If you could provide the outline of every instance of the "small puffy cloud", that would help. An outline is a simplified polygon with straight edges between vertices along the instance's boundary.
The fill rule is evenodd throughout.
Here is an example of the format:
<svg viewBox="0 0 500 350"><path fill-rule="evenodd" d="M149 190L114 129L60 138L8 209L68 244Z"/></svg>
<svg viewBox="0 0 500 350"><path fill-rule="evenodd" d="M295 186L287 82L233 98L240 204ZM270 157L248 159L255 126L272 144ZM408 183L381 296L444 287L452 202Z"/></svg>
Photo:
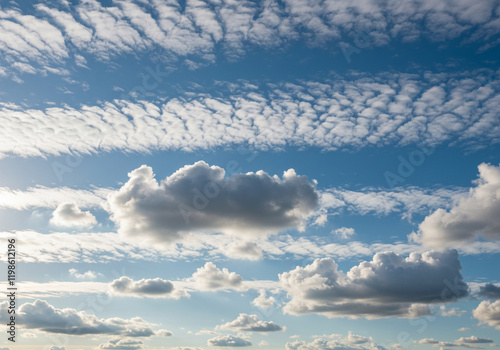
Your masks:
<svg viewBox="0 0 500 350"><path fill-rule="evenodd" d="M457 330L461 332L470 331L471 329L466 327L462 327Z"/></svg>
<svg viewBox="0 0 500 350"><path fill-rule="evenodd" d="M314 336L314 341L309 342L297 340L285 345L286 350L363 350L386 350L384 348L374 342L373 339L353 334L351 331L347 337L337 334Z"/></svg>
<svg viewBox="0 0 500 350"><path fill-rule="evenodd" d="M198 268L196 272L192 276L191 280L195 285L198 290L212 290L235 289L239 289L243 288L242 284L243 278L234 272L229 272L228 268L219 269L213 262L208 262L202 267Z"/></svg>
<svg viewBox="0 0 500 350"><path fill-rule="evenodd" d="M105 350L142 350L143 348L142 346L143 342L135 339L125 338L123 339L117 338L108 341L107 343L99 345L98 349Z"/></svg>
<svg viewBox="0 0 500 350"><path fill-rule="evenodd" d="M440 342L433 338L423 338L425 339L421 339L417 341L417 344L437 344Z"/></svg>
<svg viewBox="0 0 500 350"><path fill-rule="evenodd" d="M177 299L188 296L187 292L183 290L179 290L175 289L174 284L170 281L159 278L151 279L142 279L137 282L126 276L123 276L111 282L110 287L111 293L126 296L141 297L164 298L172 298Z"/></svg>
<svg viewBox="0 0 500 350"><path fill-rule="evenodd" d="M331 233L343 239L347 239L349 238L355 234L355 230L353 228L342 227L340 228L336 229Z"/></svg>
<svg viewBox="0 0 500 350"><path fill-rule="evenodd" d="M467 311L458 309L459 308L452 308L449 310L448 311L444 305L441 305L440 308L442 317L443 316L448 317L455 316L459 317L467 313Z"/></svg>
<svg viewBox="0 0 500 350"><path fill-rule="evenodd" d="M426 217L419 227L419 233L410 237L416 241L421 242L424 246L440 248L451 246L462 246L479 238L480 237L487 240L500 240L500 166L494 166L483 163L478 166L479 172L479 178L475 181L476 187L470 189L468 196L462 199L453 207L448 211L440 208L430 215Z"/></svg>
<svg viewBox="0 0 500 350"><path fill-rule="evenodd" d="M239 336L227 335L225 336L218 336L214 338L208 340L207 343L209 346L230 347L240 347L251 346L252 344L250 341L243 338Z"/></svg>
<svg viewBox="0 0 500 350"><path fill-rule="evenodd" d="M490 299L500 299L500 287L496 285L489 283L482 286L481 285L478 295Z"/></svg>
<svg viewBox="0 0 500 350"><path fill-rule="evenodd" d="M108 197L108 206L113 220L119 228L120 233L130 237L140 236L142 240L147 239L158 242L171 242L180 240L183 234L194 231L219 232L244 237L264 237L269 234L278 232L287 228L302 228L306 219L318 205L318 195L314 185L308 181L307 177L297 175L293 169L286 171L281 179L277 176L271 176L261 170L255 173L235 174L229 178L225 178L225 170L217 166L210 166L201 160L192 165L185 166L158 183L151 168L144 165L128 174L130 179L119 190Z"/></svg>
<svg viewBox="0 0 500 350"><path fill-rule="evenodd" d="M138 317L130 319L122 319L117 317L106 319L101 319L84 311L79 311L70 308L58 309L42 300L36 300L35 302L23 304L19 309L19 319L25 329L35 329L49 333L55 333L75 335L105 335L119 335L129 337L148 337L154 335L153 325Z"/></svg>
<svg viewBox="0 0 500 350"><path fill-rule="evenodd" d="M267 297L266 294L266 290L262 289L259 292L259 296L255 298L252 302L253 305L259 308L266 309L266 310L273 306L276 301L276 300L273 296Z"/></svg>
<svg viewBox="0 0 500 350"><path fill-rule="evenodd" d="M487 301L483 301L479 304L477 308L473 310L473 317L480 321L480 324L487 324L492 327L494 327L500 331L500 300L498 300L494 302Z"/></svg>
<svg viewBox="0 0 500 350"><path fill-rule="evenodd" d="M259 344L257 345L262 346L266 346L270 344L268 342L263 340L264 341L259 342Z"/></svg>
<svg viewBox="0 0 500 350"><path fill-rule="evenodd" d="M217 326L216 330L226 330L238 332L273 332L282 331L286 330L286 327L279 326L279 325L271 321L261 321L257 315L249 315L242 312L236 319L232 321L222 325Z"/></svg>
<svg viewBox="0 0 500 350"><path fill-rule="evenodd" d="M172 336L174 334L170 331L165 329L162 329L155 331L155 336L164 337Z"/></svg>
<svg viewBox="0 0 500 350"><path fill-rule="evenodd" d="M360 317L372 318L389 317L399 317L410 318L430 314L429 304L441 303L454 300L468 295L468 287L460 273L461 267L456 249L442 252L413 253L406 258L391 252L379 253L375 254L372 261L364 261L346 273L338 270L338 266L332 258L316 259L312 264L283 273L279 277L282 286L292 298L284 307L284 313L293 314L319 313L329 317L340 317L345 316L353 318Z"/></svg>
<svg viewBox="0 0 500 350"><path fill-rule="evenodd" d="M50 220L50 223L56 226L68 227L72 227L87 228L94 226L97 222L95 217L88 211L83 211L78 207L76 203L72 202L71 203L61 203L54 211Z"/></svg>
<svg viewBox="0 0 500 350"><path fill-rule="evenodd" d="M493 340L486 338L480 338L476 336L472 336L468 337L462 337L452 342L441 341L431 338L427 338L416 341L413 343L424 345L431 345L434 347L438 347L442 349L453 347L472 348L476 348L478 347L472 344L493 344Z"/></svg>
<svg viewBox="0 0 500 350"><path fill-rule="evenodd" d="M73 269L69 269L68 273L69 272L71 276L73 276L78 279L85 279L90 280L95 279L99 276L102 276L102 274L92 271L90 271L90 270L83 273L79 273L77 269L71 268Z"/></svg>

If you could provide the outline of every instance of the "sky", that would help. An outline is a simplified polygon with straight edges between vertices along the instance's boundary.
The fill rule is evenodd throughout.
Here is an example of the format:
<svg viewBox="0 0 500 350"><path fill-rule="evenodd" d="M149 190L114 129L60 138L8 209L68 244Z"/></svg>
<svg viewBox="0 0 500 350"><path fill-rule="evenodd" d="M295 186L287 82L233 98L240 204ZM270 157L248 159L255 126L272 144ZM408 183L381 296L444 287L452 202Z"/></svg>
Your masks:
<svg viewBox="0 0 500 350"><path fill-rule="evenodd" d="M500 340L500 0L440 0L84 0L8 1L0 1L0 227L2 283L0 350L219 350L235 348L271 350L408 350L496 349ZM15 269L15 278L9 286L8 269Z"/></svg>

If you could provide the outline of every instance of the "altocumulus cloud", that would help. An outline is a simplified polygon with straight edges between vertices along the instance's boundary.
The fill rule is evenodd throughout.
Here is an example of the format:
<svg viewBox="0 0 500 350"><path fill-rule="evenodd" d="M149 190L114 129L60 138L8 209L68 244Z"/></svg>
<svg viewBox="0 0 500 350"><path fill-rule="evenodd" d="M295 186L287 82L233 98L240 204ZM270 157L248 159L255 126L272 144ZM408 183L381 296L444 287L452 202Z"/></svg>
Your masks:
<svg viewBox="0 0 500 350"><path fill-rule="evenodd" d="M139 297L166 298L172 298L177 299L189 296L186 291L175 289L174 284L170 281L159 278L151 279L142 279L138 281L135 281L128 277L122 275L122 277L113 281L110 285L110 289L113 294L128 296Z"/></svg>
<svg viewBox="0 0 500 350"><path fill-rule="evenodd" d="M224 169L217 166L210 166L202 160L192 165L185 166L158 183L151 168L144 165L128 174L130 178L119 190L108 197L109 209L113 220L118 225L120 234L160 242L172 242L180 240L183 234L192 231L221 232L242 237L262 237L290 227L302 228L306 219L318 205L318 195L314 185L308 181L307 177L297 175L293 169L286 171L281 179L277 176L271 176L261 170L255 173L235 174L226 179Z"/></svg>
<svg viewBox="0 0 500 350"><path fill-rule="evenodd" d="M484 163L478 166L479 170L479 177L475 182L477 186L471 189L467 197L462 199L453 207L448 211L443 209L439 209L427 217L420 225L418 234L413 234L409 237L417 242L421 242L424 246L441 248L452 246L461 246L481 237L487 240L500 240L500 166L494 166Z"/></svg>
<svg viewBox="0 0 500 350"><path fill-rule="evenodd" d="M105 319L101 319L85 312L69 308L59 309L42 300L36 300L35 302L23 304L19 309L19 319L25 329L35 329L49 333L57 333L75 335L105 334L110 335L117 335L129 337L149 337L156 334L152 328L154 325L149 323L138 317L130 319L113 318Z"/></svg>
<svg viewBox="0 0 500 350"><path fill-rule="evenodd" d="M292 298L284 307L284 312L291 314L319 313L329 317L347 316L352 318L361 317L372 318L389 317L400 317L407 318L416 317L430 313L429 304L453 301L468 294L468 288L460 273L461 267L456 250L441 252L412 253L406 258L391 252L375 254L372 261L364 261L346 273L338 270L338 266L332 258L318 259L306 267L300 267L280 275L280 283Z"/></svg>
<svg viewBox="0 0 500 350"><path fill-rule="evenodd" d="M217 326L216 329L221 330L226 330L238 332L270 332L285 331L286 327L279 326L279 325L272 321L261 321L257 315L249 315L242 312L236 319L232 321L222 325Z"/></svg>
<svg viewBox="0 0 500 350"><path fill-rule="evenodd" d="M292 342L286 343L285 350L337 350L341 349L346 350L383 350L384 348L374 342L372 338L365 337L354 334L350 331L347 337L337 334L317 336L314 336L314 341L307 343L309 342L298 340Z"/></svg>

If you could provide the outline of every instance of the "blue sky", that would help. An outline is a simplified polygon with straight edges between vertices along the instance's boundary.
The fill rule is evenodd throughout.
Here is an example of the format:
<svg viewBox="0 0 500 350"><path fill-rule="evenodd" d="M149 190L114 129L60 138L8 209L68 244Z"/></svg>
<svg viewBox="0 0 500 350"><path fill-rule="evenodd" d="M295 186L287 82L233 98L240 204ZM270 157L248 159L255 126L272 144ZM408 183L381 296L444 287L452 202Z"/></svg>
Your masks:
<svg viewBox="0 0 500 350"><path fill-rule="evenodd" d="M191 350L232 348L306 350L494 349L500 341L500 281L496 267L500 262L500 67L500 1L492 0L319 1L155 0L3 1L0 11L0 234L7 250L8 239L16 239L17 259L16 342L9 341L6 332L0 339L0 350ZM7 298L1 300L1 322L8 323Z"/></svg>

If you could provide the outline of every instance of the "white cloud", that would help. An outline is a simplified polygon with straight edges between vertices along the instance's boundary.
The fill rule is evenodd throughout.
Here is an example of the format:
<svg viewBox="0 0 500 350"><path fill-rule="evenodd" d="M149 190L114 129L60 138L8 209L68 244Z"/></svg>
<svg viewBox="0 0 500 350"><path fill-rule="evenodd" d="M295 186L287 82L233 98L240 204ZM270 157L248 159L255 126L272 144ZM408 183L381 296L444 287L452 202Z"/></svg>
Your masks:
<svg viewBox="0 0 500 350"><path fill-rule="evenodd" d="M416 341L413 343L424 345L431 345L434 347L438 347L441 349L452 347L473 348L477 349L478 348L475 344L493 344L493 340L486 338L480 338L476 336L472 336L468 337L462 337L452 342L439 341L435 339L431 338L427 338Z"/></svg>
<svg viewBox="0 0 500 350"><path fill-rule="evenodd" d="M273 296L267 297L266 294L266 290L263 289L259 291L259 296L255 298L252 302L253 305L259 308L265 309L266 310L270 308L275 304L276 300Z"/></svg>
<svg viewBox="0 0 500 350"><path fill-rule="evenodd" d="M354 235L355 234L355 230L352 228L343 227L336 229L331 233L343 239L347 239Z"/></svg>
<svg viewBox="0 0 500 350"><path fill-rule="evenodd" d="M473 317L480 321L480 324L487 324L492 327L494 327L500 331L500 300L498 300L494 302L487 301L483 301L479 304L477 308L473 310Z"/></svg>
<svg viewBox="0 0 500 350"><path fill-rule="evenodd" d="M468 196L460 200L458 204L454 206L448 211L441 209L436 210L434 213L426 217L419 227L419 233L410 237L428 247L435 247L439 248L453 246L460 246L465 245L481 237L487 240L500 240L500 166L494 166L484 163L478 166L479 172L479 177L476 181L476 187L471 188Z"/></svg>
<svg viewBox="0 0 500 350"><path fill-rule="evenodd" d="M455 316L459 317L467 313L467 311L458 309L459 308L452 308L449 310L446 309L446 306L442 305L440 307L442 317L443 316L448 317Z"/></svg>
<svg viewBox="0 0 500 350"><path fill-rule="evenodd" d="M68 227L89 228L95 226L97 222L96 218L88 211L83 211L78 207L76 203L66 202L67 203L62 203L57 207L53 213L51 218L50 223L56 226Z"/></svg>
<svg viewBox="0 0 500 350"><path fill-rule="evenodd" d="M317 259L310 265L280 274L280 282L292 299L284 307L284 313L295 314L317 313L330 317L340 317L345 316L354 318L361 317L371 318L390 317L416 317L431 313L428 305L455 300L468 294L468 287L463 281L460 271L461 268L457 251L413 253L407 258L388 252L375 254L372 261L364 261L346 273L339 271L336 263L331 258Z"/></svg>
<svg viewBox="0 0 500 350"><path fill-rule="evenodd" d="M149 323L138 317L130 319L122 319L117 317L106 319L101 319L84 311L79 311L70 308L58 309L42 300L37 300L32 303L26 303L20 306L18 310L20 322L25 329L34 329L49 333L56 333L74 335L90 335L95 334L106 335L118 335L132 337L146 337L153 336L155 333L153 329L154 325Z"/></svg>
<svg viewBox="0 0 500 350"><path fill-rule="evenodd" d="M197 270L192 276L191 280L199 290L213 290L236 289L243 289L243 281L242 277L234 272L229 272L227 268L220 269L216 267L216 265L211 262L207 262L203 267L197 269Z"/></svg>
<svg viewBox="0 0 500 350"><path fill-rule="evenodd" d="M236 319L223 325L219 325L215 328L218 330L225 330L239 332L270 332L285 331L286 327L279 326L279 325L272 321L261 321L257 315L249 315L242 312Z"/></svg>
<svg viewBox="0 0 500 350"><path fill-rule="evenodd" d="M177 299L189 296L186 291L182 290L176 289L171 281L165 280L160 278L150 279L142 279L138 281L135 281L128 277L124 276L111 282L110 287L112 293L125 296L130 296L144 298L142 297L171 298Z"/></svg>
<svg viewBox="0 0 500 350"><path fill-rule="evenodd" d="M37 110L10 104L0 104L1 139L0 156L37 156L73 153L84 154L115 151L181 150L190 151L222 147L247 143L257 149L283 149L289 146L316 147L327 150L393 145L400 146L413 145L463 144L473 148L499 142L499 120L495 117L500 103L496 94L497 72L490 71L491 80L483 78L476 72L465 72L460 75L446 74L427 74L380 73L374 76L365 75L359 72L329 80L277 83L258 91L251 89L246 83L217 85L218 94L229 94L232 99L226 99L203 92L191 92L163 102L135 102L116 100L73 108L66 105ZM436 88L448 92L434 95ZM29 130L37 130L36 136Z"/></svg>
<svg viewBox="0 0 500 350"><path fill-rule="evenodd" d="M250 341L239 336L227 335L225 336L218 336L208 340L206 344L210 346L229 347L238 347L251 346L252 344Z"/></svg>
<svg viewBox="0 0 500 350"><path fill-rule="evenodd" d="M310 183L306 177L297 175L293 169L284 172L282 180L277 176L271 176L262 171L244 174L235 174L225 179L225 169L215 166L210 166L202 161L193 164L183 167L170 176L158 183L150 167L143 166L129 173L130 180L119 190L108 197L109 210L112 218L118 226L121 234L132 237L140 235L141 239L159 242L170 242L179 240L183 233L194 231L216 231L243 237L261 237L291 227L302 227L307 216L311 214L317 204L318 199L314 185Z"/></svg>
<svg viewBox="0 0 500 350"><path fill-rule="evenodd" d="M73 269L69 269L69 271L70 275L71 275L78 279L88 279L90 280L95 279L100 276L102 276L102 274L89 270L83 273L79 273L77 269L71 268Z"/></svg>

